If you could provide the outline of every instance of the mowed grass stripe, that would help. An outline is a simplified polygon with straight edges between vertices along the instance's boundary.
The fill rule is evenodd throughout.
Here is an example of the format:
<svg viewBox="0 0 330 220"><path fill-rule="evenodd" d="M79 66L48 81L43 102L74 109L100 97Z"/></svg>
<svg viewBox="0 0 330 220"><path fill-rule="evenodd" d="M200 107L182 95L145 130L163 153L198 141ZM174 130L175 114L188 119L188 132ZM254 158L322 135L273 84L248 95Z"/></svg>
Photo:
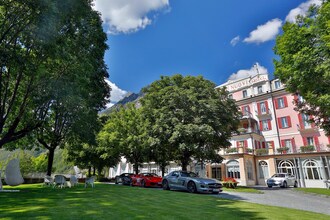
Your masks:
<svg viewBox="0 0 330 220"><path fill-rule="evenodd" d="M329 216L316 213L285 208L268 206L244 202L221 199L212 195L198 194L192 194L185 192L172 191L116 185L104 184L97 184L95 188L85 188L81 185L75 188L55 189L48 187L43 187L39 184L32 185L22 185L13 189L20 189L22 191L17 193L0 193L0 219L12 220L17 219L128 219L203 219L310 219L317 218L318 220L325 219L329 219ZM6 186L5 189L12 189Z"/></svg>

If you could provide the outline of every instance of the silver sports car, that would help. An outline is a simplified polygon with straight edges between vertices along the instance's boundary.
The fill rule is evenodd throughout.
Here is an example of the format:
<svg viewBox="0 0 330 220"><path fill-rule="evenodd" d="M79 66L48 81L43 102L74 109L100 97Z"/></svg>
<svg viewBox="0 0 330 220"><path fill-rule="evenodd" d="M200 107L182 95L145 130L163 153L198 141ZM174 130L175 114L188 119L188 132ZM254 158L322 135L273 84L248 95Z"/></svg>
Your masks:
<svg viewBox="0 0 330 220"><path fill-rule="evenodd" d="M198 177L195 173L191 172L181 171L173 171L164 177L162 183L164 191L165 190L175 189L180 190L186 190L192 193L198 192L203 193L210 193L217 194L222 191L222 184L218 180L207 178L202 178Z"/></svg>

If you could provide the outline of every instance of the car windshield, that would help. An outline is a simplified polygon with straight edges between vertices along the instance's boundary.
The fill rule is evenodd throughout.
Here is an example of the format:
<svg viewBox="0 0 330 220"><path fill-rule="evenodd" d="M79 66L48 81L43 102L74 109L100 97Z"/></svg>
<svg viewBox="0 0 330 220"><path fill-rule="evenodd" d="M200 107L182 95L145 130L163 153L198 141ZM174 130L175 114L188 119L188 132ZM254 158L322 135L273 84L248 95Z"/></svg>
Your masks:
<svg viewBox="0 0 330 220"><path fill-rule="evenodd" d="M285 174L275 174L271 177L285 177Z"/></svg>
<svg viewBox="0 0 330 220"><path fill-rule="evenodd" d="M144 173L143 175L146 177L158 177L158 175L154 173Z"/></svg>
<svg viewBox="0 0 330 220"><path fill-rule="evenodd" d="M181 177L197 177L197 175L195 173L191 172L181 172Z"/></svg>

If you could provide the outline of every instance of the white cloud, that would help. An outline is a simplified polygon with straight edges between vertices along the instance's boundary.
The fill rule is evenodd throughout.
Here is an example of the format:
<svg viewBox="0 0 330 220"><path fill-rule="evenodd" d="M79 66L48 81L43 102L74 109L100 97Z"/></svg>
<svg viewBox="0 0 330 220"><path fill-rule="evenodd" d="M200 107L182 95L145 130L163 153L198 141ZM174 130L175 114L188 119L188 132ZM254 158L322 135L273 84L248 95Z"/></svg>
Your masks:
<svg viewBox="0 0 330 220"><path fill-rule="evenodd" d="M318 6L322 4L322 0L309 0L305 2L300 4L297 8L292 9L286 17L286 19L285 20L289 22L295 22L297 16L300 15L305 16L310 6L313 5L313 4Z"/></svg>
<svg viewBox="0 0 330 220"><path fill-rule="evenodd" d="M229 80L235 80L243 78L245 78L259 74L268 74L268 70L264 67L258 64L254 64L250 69L246 69L240 70L235 73L232 74L229 78Z"/></svg>
<svg viewBox="0 0 330 220"><path fill-rule="evenodd" d="M109 85L111 88L110 96L110 100L108 101L110 101L107 105L107 107L111 107L113 105L117 102L124 98L127 93L127 91L120 89L118 86L107 79L106 80L106 81Z"/></svg>
<svg viewBox="0 0 330 220"><path fill-rule="evenodd" d="M128 33L135 32L146 27L146 26L151 24L153 18L148 17L148 13L155 12L166 9L169 9L169 0L94 0L95 6L94 5L95 10L101 12L103 21L109 28L108 32L112 34L121 33Z"/></svg>
<svg viewBox="0 0 330 220"><path fill-rule="evenodd" d="M247 43L262 43L271 40L275 39L276 36L279 32L282 25L282 21L280 19L276 18L272 20L271 20L266 23L262 25L257 26L257 29L256 29L251 32L250 33L249 37L244 39L243 41Z"/></svg>
<svg viewBox="0 0 330 220"><path fill-rule="evenodd" d="M233 38L230 42L231 45L234 46L240 41L240 36L237 36Z"/></svg>

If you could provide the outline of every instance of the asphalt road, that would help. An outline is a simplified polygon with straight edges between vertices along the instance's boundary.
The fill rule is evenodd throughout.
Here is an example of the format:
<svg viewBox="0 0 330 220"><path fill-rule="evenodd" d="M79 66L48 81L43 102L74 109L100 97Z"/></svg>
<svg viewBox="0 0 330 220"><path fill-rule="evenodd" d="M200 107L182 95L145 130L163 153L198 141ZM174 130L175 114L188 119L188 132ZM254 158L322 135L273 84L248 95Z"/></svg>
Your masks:
<svg viewBox="0 0 330 220"><path fill-rule="evenodd" d="M309 194L297 191L291 188L276 188L274 187L270 189L266 187L258 187L258 191L259 190L263 192L263 194L250 193L230 192L223 192L216 196L222 198L236 200L240 200L253 203L275 206L291 208L302 210L310 211L330 215L330 197L326 196L320 195Z"/></svg>

